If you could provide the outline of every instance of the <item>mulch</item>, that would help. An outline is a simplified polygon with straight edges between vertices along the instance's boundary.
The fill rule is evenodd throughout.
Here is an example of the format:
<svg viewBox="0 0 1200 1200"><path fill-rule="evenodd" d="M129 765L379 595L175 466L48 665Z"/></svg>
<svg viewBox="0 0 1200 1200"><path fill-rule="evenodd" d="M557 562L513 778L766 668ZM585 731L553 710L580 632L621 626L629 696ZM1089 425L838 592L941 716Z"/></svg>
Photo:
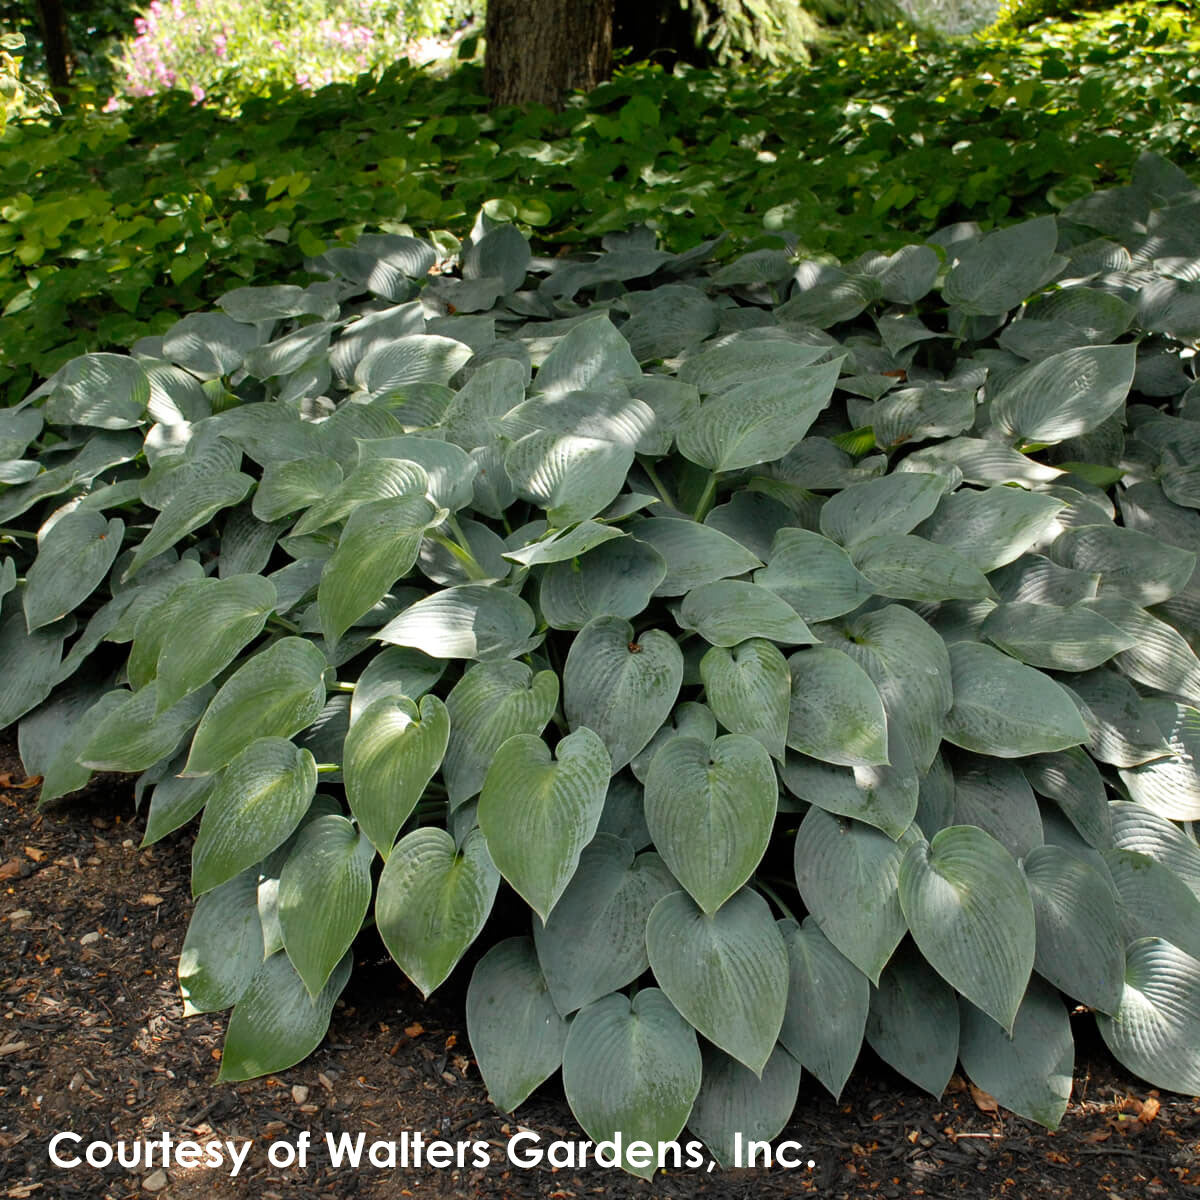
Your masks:
<svg viewBox="0 0 1200 1200"><path fill-rule="evenodd" d="M431 1197L720 1197L931 1198L1033 1197L1183 1200L1200 1196L1200 1102L1151 1089L1113 1064L1086 1014L1078 1015L1075 1088L1066 1118L1056 1134L1001 1111L957 1076L940 1100L922 1094L866 1051L840 1102L806 1076L794 1122L782 1136L801 1142L813 1168L662 1171L649 1182L595 1167L514 1169L504 1155L509 1135L524 1127L548 1139L584 1139L553 1080L510 1117L491 1105L470 1054L462 1018L462 972L426 1004L367 933L356 948L357 965L324 1044L307 1061L280 1075L236 1085L215 1085L225 1017L184 1017L174 974L189 915L190 834L185 831L143 851L128 780L108 777L62 807L36 811L36 789L0 789L0 1178L0 1197L66 1200L158 1195L165 1200ZM207 1169L58 1168L48 1160L48 1140L60 1130L74 1130L86 1142L172 1138L252 1140L253 1145L239 1178ZM324 1150L324 1135L365 1132L368 1140L399 1140L403 1132L491 1144L489 1168L332 1167ZM274 1167L266 1159L271 1141L293 1141L306 1129L315 1143L307 1169ZM0 785L23 781L12 745L0 748Z"/></svg>

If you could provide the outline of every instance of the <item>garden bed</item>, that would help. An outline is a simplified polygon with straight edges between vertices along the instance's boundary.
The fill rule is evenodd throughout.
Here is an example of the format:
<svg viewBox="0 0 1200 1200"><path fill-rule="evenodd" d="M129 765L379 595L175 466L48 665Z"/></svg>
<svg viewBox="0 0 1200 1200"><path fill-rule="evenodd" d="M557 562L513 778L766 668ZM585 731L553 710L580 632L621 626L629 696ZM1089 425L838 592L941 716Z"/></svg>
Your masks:
<svg viewBox="0 0 1200 1200"><path fill-rule="evenodd" d="M512 1170L504 1149L519 1124L550 1139L582 1137L556 1084L545 1086L510 1119L490 1103L467 1045L460 998L469 971L462 968L433 1001L424 1004L369 931L359 938L356 969L324 1043L306 1062L282 1074L231 1086L214 1084L225 1019L219 1014L183 1018L175 971L191 907L187 884L192 837L185 831L139 853L143 821L133 815L129 785L106 775L67 805L37 814L32 791L16 787L0 792L0 959L8 965L0 1007L0 1197L93 1198L156 1194L169 1200L250 1195L266 1200L312 1197L583 1197L784 1196L977 1197L1014 1196L1186 1198L1200 1196L1200 1102L1152 1090L1115 1066L1085 1015L1073 1020L1077 1049L1074 1093L1057 1134L1010 1115L999 1116L956 1075L941 1100L922 1094L866 1051L839 1103L806 1075L795 1119L782 1136L801 1141L817 1166L811 1170L665 1171L647 1183L618 1171ZM327 1131L396 1140L405 1129L449 1140L490 1141L492 1166L484 1170L331 1169L323 1150L315 1151L308 1171L272 1169L265 1147L308 1130L319 1145ZM47 1142L60 1129L107 1141L161 1136L254 1141L239 1178L200 1169L155 1177L155 1171L60 1170L49 1164ZM6 781L21 782L19 761L11 745L0 756Z"/></svg>

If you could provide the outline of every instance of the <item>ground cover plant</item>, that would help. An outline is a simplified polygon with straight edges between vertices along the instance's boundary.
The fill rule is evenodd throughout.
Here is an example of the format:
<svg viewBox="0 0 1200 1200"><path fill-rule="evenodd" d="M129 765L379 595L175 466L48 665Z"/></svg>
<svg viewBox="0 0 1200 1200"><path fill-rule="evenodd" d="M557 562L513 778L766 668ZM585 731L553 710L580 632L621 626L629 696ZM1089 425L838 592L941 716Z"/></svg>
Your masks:
<svg viewBox="0 0 1200 1200"><path fill-rule="evenodd" d="M512 1111L560 1067L568 1102L589 1137L670 1141L686 1127L727 1163L734 1133L771 1138L789 1119L803 1069L837 1095L865 1042L906 1077L937 1095L957 1066L1007 1108L1053 1128L1067 1105L1074 1056L1067 1005L1086 1005L1117 1060L1158 1088L1200 1092L1200 804L1196 570L1200 191L1165 159L1143 157L1129 186L1087 194L1062 212L988 233L959 223L926 242L836 265L768 247L715 262L713 242L674 254L637 228L575 258L534 257L515 225L480 212L455 263L433 242L398 235L368 236L308 263L320 283L237 289L126 353L80 356L4 415L8 478L0 519L14 548L2 567L0 727L17 722L22 756L49 803L104 770L137 773L150 844L199 816L191 868L196 907L179 964L188 1009L231 1012L220 1072L229 1081L286 1069L320 1043L365 922L426 996L478 950L466 999L471 1048L496 1104ZM622 1165L648 1175L655 1164L627 1153Z"/></svg>
<svg viewBox="0 0 1200 1200"><path fill-rule="evenodd" d="M492 199L549 253L640 222L653 224L667 249L681 251L723 230L742 238L791 227L809 249L848 259L869 248L890 249L954 220L1002 221L1059 209L1084 191L1126 179L1139 149L1168 152L1186 167L1197 137L1196 35L1184 9L1146 3L1077 21L961 44L886 38L850 42L805 70L787 74L628 68L611 83L572 101L564 113L488 111L476 68L439 80L402 66L384 78L300 93L228 97L230 116L182 91L146 101L123 114L75 113L51 124L11 126L0 141L0 389L11 404L78 352L124 347L238 286L290 278L308 256L365 231L457 230L460 235L479 206Z"/></svg>

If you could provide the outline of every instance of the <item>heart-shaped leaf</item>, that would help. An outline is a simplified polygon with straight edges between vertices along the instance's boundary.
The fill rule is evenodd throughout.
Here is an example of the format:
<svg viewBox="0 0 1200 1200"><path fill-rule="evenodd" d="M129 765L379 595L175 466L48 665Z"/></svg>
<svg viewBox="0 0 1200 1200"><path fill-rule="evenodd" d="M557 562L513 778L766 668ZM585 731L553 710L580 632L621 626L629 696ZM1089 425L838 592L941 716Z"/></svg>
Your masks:
<svg viewBox="0 0 1200 1200"><path fill-rule="evenodd" d="M345 740L343 768L348 805L366 836L385 859L389 857L396 834L412 812L446 753L451 722L444 703L429 694L416 703L404 696L386 696L374 702L350 728Z"/></svg>
<svg viewBox="0 0 1200 1200"><path fill-rule="evenodd" d="M777 806L778 786L770 756L759 742L742 734L730 734L709 743L689 737L674 737L657 752L645 781L645 817L656 848L670 870L705 913L713 913L749 879L765 852L773 826Z"/></svg>
<svg viewBox="0 0 1200 1200"><path fill-rule="evenodd" d="M646 933L650 964L658 982L674 1006L693 1027L760 1077L781 1030L787 1000L788 968L787 951L765 900L755 891L743 887L716 913L706 914L683 892L674 892L657 903L650 916Z"/></svg>
<svg viewBox="0 0 1200 1200"><path fill-rule="evenodd" d="M426 998L444 981L483 927L496 896L501 876L491 861L483 835L477 829L467 836L460 850L445 830L427 827L414 830L393 847L380 878L374 913L380 935L393 958Z"/></svg>
<svg viewBox="0 0 1200 1200"><path fill-rule="evenodd" d="M480 797L478 815L492 858L501 874L545 921L575 872L582 850L595 835L612 771L608 753L599 736L589 728L581 728L559 741L553 762L549 749L538 736L522 734L510 738L499 747L488 771Z"/></svg>

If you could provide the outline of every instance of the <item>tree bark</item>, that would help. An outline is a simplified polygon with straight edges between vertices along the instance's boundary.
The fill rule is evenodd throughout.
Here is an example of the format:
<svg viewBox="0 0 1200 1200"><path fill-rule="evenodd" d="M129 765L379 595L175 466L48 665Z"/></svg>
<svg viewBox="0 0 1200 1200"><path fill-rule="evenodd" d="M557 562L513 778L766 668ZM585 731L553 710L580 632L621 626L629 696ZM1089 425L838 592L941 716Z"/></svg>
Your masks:
<svg viewBox="0 0 1200 1200"><path fill-rule="evenodd" d="M495 105L542 104L557 110L568 92L574 89L590 90L610 76L612 63L612 0L488 0L486 26L485 88Z"/></svg>
<svg viewBox="0 0 1200 1200"><path fill-rule="evenodd" d="M65 104L68 94L71 50L67 32L65 12L61 0L37 0L39 20L42 29L47 69L52 91L61 108Z"/></svg>

